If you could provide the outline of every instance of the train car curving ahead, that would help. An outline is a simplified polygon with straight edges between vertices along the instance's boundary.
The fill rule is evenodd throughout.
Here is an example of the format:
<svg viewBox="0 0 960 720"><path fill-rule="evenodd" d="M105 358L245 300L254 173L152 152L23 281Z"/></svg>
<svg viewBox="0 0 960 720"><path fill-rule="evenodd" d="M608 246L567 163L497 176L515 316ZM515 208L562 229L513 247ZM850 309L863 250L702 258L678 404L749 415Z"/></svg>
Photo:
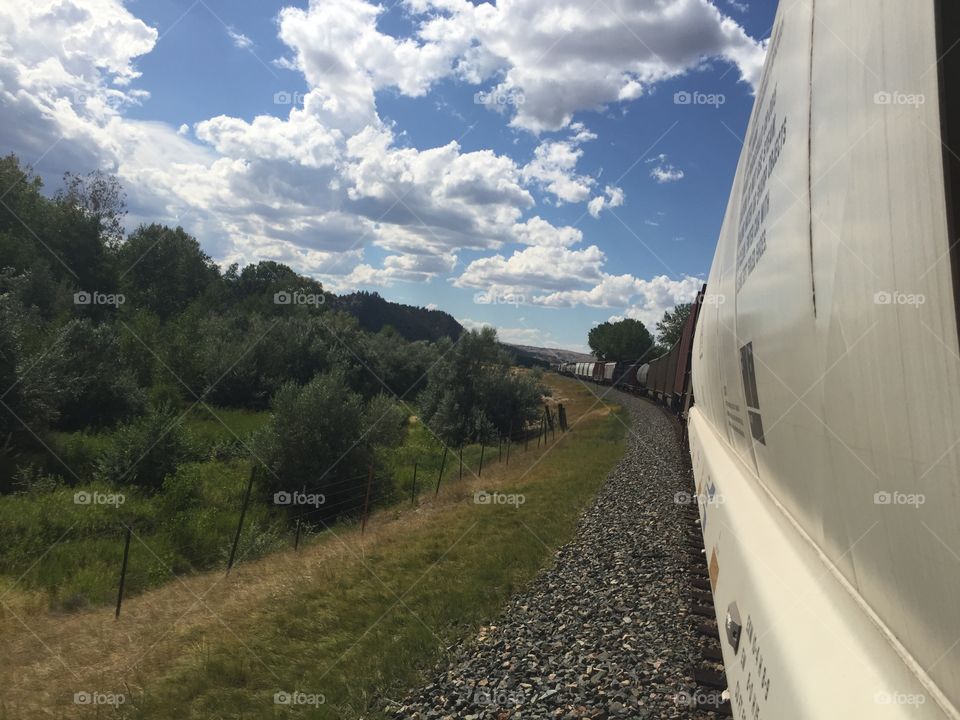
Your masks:
<svg viewBox="0 0 960 720"><path fill-rule="evenodd" d="M960 3L950 0L781 2L695 333L692 376L695 400L688 423L702 527L734 715L737 719L959 718L960 701L960 342L958 338L958 257L956 215L960 197Z"/></svg>

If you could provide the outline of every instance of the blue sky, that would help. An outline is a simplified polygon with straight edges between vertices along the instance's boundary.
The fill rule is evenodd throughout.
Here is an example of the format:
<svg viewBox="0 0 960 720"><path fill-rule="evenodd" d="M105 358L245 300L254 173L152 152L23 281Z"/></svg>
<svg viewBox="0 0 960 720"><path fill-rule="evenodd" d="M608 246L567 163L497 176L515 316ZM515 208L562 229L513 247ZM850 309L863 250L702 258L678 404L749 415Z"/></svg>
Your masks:
<svg viewBox="0 0 960 720"><path fill-rule="evenodd" d="M361 0L237 3L220 0L54 0L0 10L0 151L17 153L55 189L62 172L101 168L117 174L128 191L131 226L143 220L182 224L219 263L282 260L340 293L359 288L377 291L389 299L446 309L466 325L493 324L507 341L584 350L589 326L612 317L637 317L651 326L667 307L689 298L708 271L775 11L774 0L735 2L731 0L516 0L499 6L463 0L402 0L378 5Z"/></svg>

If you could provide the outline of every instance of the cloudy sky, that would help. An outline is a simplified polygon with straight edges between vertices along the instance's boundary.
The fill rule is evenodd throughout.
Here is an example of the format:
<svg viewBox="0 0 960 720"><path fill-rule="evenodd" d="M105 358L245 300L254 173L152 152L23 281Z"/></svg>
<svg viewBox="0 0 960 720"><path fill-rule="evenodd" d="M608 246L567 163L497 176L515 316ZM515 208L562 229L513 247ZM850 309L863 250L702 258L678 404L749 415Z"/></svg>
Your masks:
<svg viewBox="0 0 960 720"><path fill-rule="evenodd" d="M62 172L101 168L119 175L128 193L129 225L154 221L183 225L218 263L281 260L336 291L376 290L389 299L447 310L467 326L493 323L507 341L583 350L589 326L612 317L636 317L651 325L665 309L691 296L708 272L775 10L775 0L514 0L494 4L456 0L328 0L240 3L223 0L36 0L0 5L0 153L15 152L56 191Z"/></svg>

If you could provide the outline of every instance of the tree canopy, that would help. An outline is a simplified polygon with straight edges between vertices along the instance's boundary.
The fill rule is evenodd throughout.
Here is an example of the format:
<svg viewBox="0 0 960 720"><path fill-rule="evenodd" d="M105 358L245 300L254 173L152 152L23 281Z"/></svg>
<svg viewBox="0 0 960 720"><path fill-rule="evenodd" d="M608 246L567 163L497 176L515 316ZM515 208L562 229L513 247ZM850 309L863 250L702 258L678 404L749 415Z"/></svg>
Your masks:
<svg viewBox="0 0 960 720"><path fill-rule="evenodd" d="M537 418L541 410L541 399L546 392L536 372L515 373L511 371L510 357L497 343L495 331L488 326L477 330L467 331L452 348L449 341L442 341L439 349L440 359L430 370L428 383L421 400L421 420L447 444L457 447L469 442L487 441L504 436Z"/></svg>
<svg viewBox="0 0 960 720"><path fill-rule="evenodd" d="M221 271L188 230L149 222L124 235L124 192L115 178L99 172L66 176L64 189L49 197L42 193L42 184L11 155L0 159L0 187L8 190L0 207L0 461L0 491L11 488L15 473L30 475L35 462L45 462L44 472L73 474L48 448L59 434L95 434L104 445L90 464L98 481L160 492L183 458L195 451L176 430L183 413L196 406L272 411L272 419L254 444L269 467L261 469L260 488L282 493L319 482L330 493L333 514L338 494L351 503L364 483L348 484L404 437L408 416L418 413L433 433L449 444L494 439L538 416L544 389L534 373L516 373L491 328L462 337L463 328L447 313L388 302L376 294L358 293L340 298L326 292L320 282L270 259Z"/></svg>
<svg viewBox="0 0 960 720"><path fill-rule="evenodd" d="M641 321L628 318L612 323L608 321L591 328L588 337L588 343L591 350L598 360L605 361L624 361L646 359L654 343L653 337Z"/></svg>
<svg viewBox="0 0 960 720"><path fill-rule="evenodd" d="M692 303L680 303L671 310L666 310L662 319L657 322L656 328L658 337L658 341L661 346L668 349L674 345L680 339L683 327L690 314L692 307Z"/></svg>

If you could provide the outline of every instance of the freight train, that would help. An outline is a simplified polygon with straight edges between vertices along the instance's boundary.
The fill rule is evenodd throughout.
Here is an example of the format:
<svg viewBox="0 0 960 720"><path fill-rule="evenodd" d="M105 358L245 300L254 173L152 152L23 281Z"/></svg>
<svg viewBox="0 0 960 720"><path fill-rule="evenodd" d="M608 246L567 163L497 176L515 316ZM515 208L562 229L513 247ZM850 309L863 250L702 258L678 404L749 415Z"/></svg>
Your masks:
<svg viewBox="0 0 960 720"><path fill-rule="evenodd" d="M710 274L690 328L693 341L648 364L562 367L567 372L653 395L686 417L702 532L733 715L744 720L960 718L960 239L960 2L950 1L783 0L778 11Z"/></svg>
<svg viewBox="0 0 960 720"><path fill-rule="evenodd" d="M573 362L561 363L554 368L557 372L648 397L671 409L684 418L692 402L691 365L694 333L702 304L710 299L704 285L691 305L691 310L681 329L680 337L666 353L649 361L640 360L612 362Z"/></svg>

